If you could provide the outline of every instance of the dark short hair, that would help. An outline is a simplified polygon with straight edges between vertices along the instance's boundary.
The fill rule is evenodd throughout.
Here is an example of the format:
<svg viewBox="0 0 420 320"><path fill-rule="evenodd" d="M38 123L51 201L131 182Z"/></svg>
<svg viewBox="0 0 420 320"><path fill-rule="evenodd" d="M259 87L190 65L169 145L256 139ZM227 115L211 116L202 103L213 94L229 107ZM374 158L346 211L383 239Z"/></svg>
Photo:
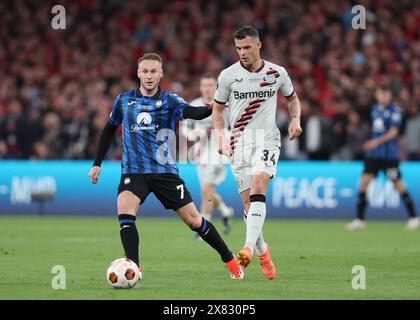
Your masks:
<svg viewBox="0 0 420 320"><path fill-rule="evenodd" d="M138 59L138 64L142 62L144 60L149 60L158 61L161 65L162 63L162 59L159 54L153 53L147 53Z"/></svg>
<svg viewBox="0 0 420 320"><path fill-rule="evenodd" d="M385 91L389 91L391 90L390 86L386 83L382 83L378 85L376 89L379 90Z"/></svg>
<svg viewBox="0 0 420 320"><path fill-rule="evenodd" d="M235 31L233 35L235 40L236 39L241 40L248 36L254 38L259 39L259 34L257 30L257 29L252 26L242 26L242 27Z"/></svg>
<svg viewBox="0 0 420 320"><path fill-rule="evenodd" d="M200 78L200 80L203 79L212 79L217 80L217 78L213 73L207 72L203 74Z"/></svg>

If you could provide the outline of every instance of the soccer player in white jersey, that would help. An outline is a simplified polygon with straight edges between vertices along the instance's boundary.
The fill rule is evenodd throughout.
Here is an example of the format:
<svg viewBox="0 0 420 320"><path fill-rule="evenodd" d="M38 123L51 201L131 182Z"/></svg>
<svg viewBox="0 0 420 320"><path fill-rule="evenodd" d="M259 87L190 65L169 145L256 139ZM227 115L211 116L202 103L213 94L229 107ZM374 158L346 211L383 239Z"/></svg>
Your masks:
<svg viewBox="0 0 420 320"><path fill-rule="evenodd" d="M264 60L260 57L261 44L257 30L251 26L243 26L234 33L234 42L240 61L223 70L218 78L218 86L214 97L213 114L214 129L217 131L218 149L220 153L231 157L231 166L244 207L244 216L246 220L246 238L245 245L237 256L244 268L250 263L255 248L265 277L271 280L276 276L276 268L271 258L268 245L264 242L262 230L266 214L265 195L269 181L276 173L276 166L280 150L280 133L276 125L275 119L277 107L277 92L279 91L286 97L291 120L288 130L289 139L293 139L299 136L302 131L300 124L301 107L300 102L286 70L280 66ZM226 137L223 130L225 125L222 113L226 103L228 103L230 125L232 130L229 141Z"/></svg>
<svg viewBox="0 0 420 320"><path fill-rule="evenodd" d="M228 234L230 230L229 219L233 217L234 210L230 207L226 206L221 196L216 192L215 187L222 183L226 177L225 163L229 160L217 152L217 144L215 136L210 134L213 127L213 121L211 116L200 121L188 119L183 127L184 134L190 141L194 141L199 138L196 150L194 159L197 164L197 170L201 188L201 214L206 220L211 221L212 216L212 212L214 208L221 214L224 233ZM215 76L209 73L205 73L200 79L200 97L190 102L190 106L195 106L212 105L217 83ZM194 238L199 239L198 232ZM227 112L224 113L226 119Z"/></svg>

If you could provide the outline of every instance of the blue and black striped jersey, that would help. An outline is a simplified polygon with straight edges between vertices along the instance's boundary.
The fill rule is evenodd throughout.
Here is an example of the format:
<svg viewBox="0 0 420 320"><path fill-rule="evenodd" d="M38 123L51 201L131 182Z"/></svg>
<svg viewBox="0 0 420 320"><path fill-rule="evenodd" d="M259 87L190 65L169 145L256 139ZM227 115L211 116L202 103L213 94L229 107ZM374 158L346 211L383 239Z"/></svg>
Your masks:
<svg viewBox="0 0 420 320"><path fill-rule="evenodd" d="M113 105L109 120L109 123L115 126L122 124L122 174L131 173L143 174L152 173L169 173L178 174L178 169L176 161L176 136L174 131L176 118L183 119L183 110L188 104L183 99L172 93L159 89L153 97L146 97L141 95L139 88L119 94Z"/></svg>
<svg viewBox="0 0 420 320"><path fill-rule="evenodd" d="M393 104L385 108L377 104L372 107L371 114L371 137L376 138L386 133L391 127L395 127L400 129L402 121L402 116L400 108L397 105ZM372 159L393 160L399 160L399 151L397 143L397 137L396 137L372 149L367 152L367 157Z"/></svg>

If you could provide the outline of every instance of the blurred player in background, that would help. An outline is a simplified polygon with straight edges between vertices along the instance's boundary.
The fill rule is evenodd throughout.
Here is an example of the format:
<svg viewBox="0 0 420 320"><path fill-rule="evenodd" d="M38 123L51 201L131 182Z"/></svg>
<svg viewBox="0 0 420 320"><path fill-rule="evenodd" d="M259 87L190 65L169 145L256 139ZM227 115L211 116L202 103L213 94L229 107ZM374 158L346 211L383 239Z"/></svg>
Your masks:
<svg viewBox="0 0 420 320"><path fill-rule="evenodd" d="M191 141L195 141L199 136L200 140L195 146L199 147L194 160L197 164L197 170L201 188L201 214L206 220L211 221L214 207L219 212L222 218L223 228L225 234L229 234L230 228L229 219L233 217L234 209L226 206L222 198L214 188L226 179L226 173L223 156L217 152L217 145L215 137L210 133L213 128L213 120L211 116L200 121L192 120L186 120L187 124L183 126L184 134ZM208 74L204 74L200 80L200 97L190 102L190 106L195 106L212 105L217 83L215 76ZM226 109L223 115L227 115ZM196 234L197 240L200 236Z"/></svg>
<svg viewBox="0 0 420 320"><path fill-rule="evenodd" d="M234 37L235 46L241 60L222 71L218 79L218 87L215 94L213 112L214 127L218 132L219 152L231 157L231 166L244 207L244 215L246 219L246 240L243 248L238 255L241 264L245 267L250 263L255 248L265 277L272 280L276 275L276 269L271 257L268 245L264 242L262 230L266 214L266 192L269 181L275 174L280 151L280 133L275 121L277 108L277 96L278 90L286 97L291 118L289 129L289 139L293 139L299 136L302 131L300 124L301 109L299 100L286 70L282 67L261 59L260 54L261 44L258 32L254 27L244 26L235 32ZM225 138L224 129L223 111L227 101L230 116L231 136L229 141Z"/></svg>
<svg viewBox="0 0 420 320"><path fill-rule="evenodd" d="M123 147L122 172L118 193L117 203L120 226L120 234L126 257L132 260L139 265L139 237L135 222L140 203L144 203L148 195L153 192L166 209L173 209L184 222L206 242L217 251L231 274L232 278L239 279L243 278L242 268L219 234L214 226L200 215L183 180L179 177L176 160L174 127L176 119L203 119L211 115L211 108L206 106L198 107L191 107L181 98L174 94L161 90L159 86L163 74L162 61L159 55L152 53L143 55L138 61L137 75L140 80L140 87L133 90L121 93L115 100L109 120L102 132L93 166L89 174L90 181L96 185L100 172L100 167L117 129L122 124L122 142Z"/></svg>
<svg viewBox="0 0 420 320"><path fill-rule="evenodd" d="M363 148L366 152L366 156L364 170L360 180L356 219L355 219L345 227L349 230L357 230L365 228L365 211L367 203L366 192L369 184L377 175L380 171L384 171L386 177L392 181L395 188L401 196L407 209L409 217L407 225L408 229L413 230L419 227L420 221L416 215L414 204L401 178L401 174L399 164L400 159L397 140L402 120L402 116L400 108L392 101L392 93L389 87L383 85L376 88L375 95L377 102L372 108L371 113L371 139L364 143Z"/></svg>

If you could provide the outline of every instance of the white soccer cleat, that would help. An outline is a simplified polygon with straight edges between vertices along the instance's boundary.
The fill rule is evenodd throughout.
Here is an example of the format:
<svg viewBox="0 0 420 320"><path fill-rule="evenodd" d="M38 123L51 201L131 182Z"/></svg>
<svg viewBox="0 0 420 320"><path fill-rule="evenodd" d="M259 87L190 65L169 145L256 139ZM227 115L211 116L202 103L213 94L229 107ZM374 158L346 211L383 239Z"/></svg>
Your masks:
<svg viewBox="0 0 420 320"><path fill-rule="evenodd" d="M352 222L346 225L346 230L351 231L360 230L365 228L365 222L359 219L354 219Z"/></svg>
<svg viewBox="0 0 420 320"><path fill-rule="evenodd" d="M415 230L419 228L420 226L420 219L417 217L413 218L409 218L407 223L406 228L409 230Z"/></svg>

